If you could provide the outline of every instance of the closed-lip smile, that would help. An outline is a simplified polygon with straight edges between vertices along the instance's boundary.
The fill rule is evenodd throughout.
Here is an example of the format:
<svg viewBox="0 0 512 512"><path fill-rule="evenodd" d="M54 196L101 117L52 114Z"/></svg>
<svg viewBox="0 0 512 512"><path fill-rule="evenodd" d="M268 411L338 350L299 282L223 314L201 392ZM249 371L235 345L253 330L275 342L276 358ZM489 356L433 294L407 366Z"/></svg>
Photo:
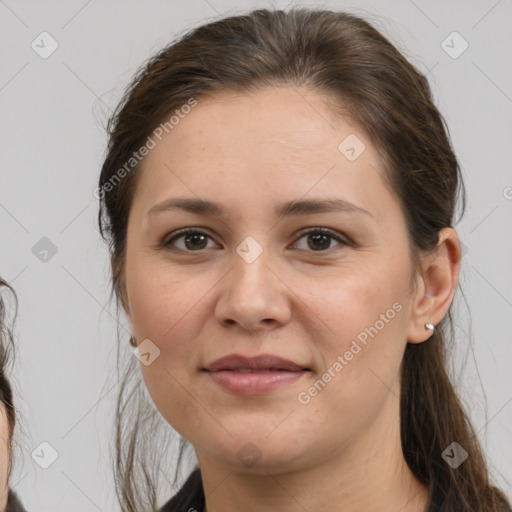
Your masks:
<svg viewBox="0 0 512 512"><path fill-rule="evenodd" d="M233 354L219 358L202 369L213 381L228 392L241 395L259 395L268 393L297 380L310 370L310 369L287 359L271 354L264 354L252 357L248 357L238 354Z"/></svg>

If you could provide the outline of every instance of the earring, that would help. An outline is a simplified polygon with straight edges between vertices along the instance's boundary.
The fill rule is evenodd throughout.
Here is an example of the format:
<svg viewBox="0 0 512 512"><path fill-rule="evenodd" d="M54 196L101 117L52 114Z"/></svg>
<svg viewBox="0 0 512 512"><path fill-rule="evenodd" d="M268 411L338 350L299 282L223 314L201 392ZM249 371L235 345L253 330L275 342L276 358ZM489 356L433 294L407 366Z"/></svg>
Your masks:
<svg viewBox="0 0 512 512"><path fill-rule="evenodd" d="M425 326L426 329L433 331L434 329L434 325L431 323L426 323Z"/></svg>
<svg viewBox="0 0 512 512"><path fill-rule="evenodd" d="M134 337L132 336L130 336L129 342L131 346L136 347L136 341Z"/></svg>

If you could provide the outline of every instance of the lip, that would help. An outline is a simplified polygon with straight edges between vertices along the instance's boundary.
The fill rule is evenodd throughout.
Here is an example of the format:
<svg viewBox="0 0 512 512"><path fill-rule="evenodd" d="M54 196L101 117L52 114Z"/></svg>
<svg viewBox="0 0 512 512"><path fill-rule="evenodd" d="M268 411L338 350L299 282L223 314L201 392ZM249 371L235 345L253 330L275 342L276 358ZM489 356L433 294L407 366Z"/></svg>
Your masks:
<svg viewBox="0 0 512 512"><path fill-rule="evenodd" d="M248 357L237 354L233 354L218 359L209 365L205 367L206 371L214 372L224 370L239 370L241 369L258 371L267 370L303 371L309 369L290 360L285 359L275 355L269 354L263 354L252 357Z"/></svg>
<svg viewBox="0 0 512 512"><path fill-rule="evenodd" d="M256 395L265 394L297 381L307 373L309 369L292 361L270 354L265 354L254 357L246 357L238 354L234 354L218 359L203 369L214 382L225 390L235 394L244 395Z"/></svg>

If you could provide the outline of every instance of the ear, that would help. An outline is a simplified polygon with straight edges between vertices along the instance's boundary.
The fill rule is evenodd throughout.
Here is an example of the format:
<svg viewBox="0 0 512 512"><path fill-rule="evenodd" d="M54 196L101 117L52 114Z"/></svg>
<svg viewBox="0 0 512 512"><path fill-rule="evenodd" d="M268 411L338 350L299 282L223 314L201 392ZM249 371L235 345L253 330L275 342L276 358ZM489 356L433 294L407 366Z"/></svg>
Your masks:
<svg viewBox="0 0 512 512"><path fill-rule="evenodd" d="M421 262L423 275L417 277L407 339L411 343L420 343L429 339L433 331L426 328L425 324L430 323L435 326L440 323L446 314L453 300L458 280L460 268L461 250L459 237L453 228L444 228L440 233L435 251L422 257Z"/></svg>

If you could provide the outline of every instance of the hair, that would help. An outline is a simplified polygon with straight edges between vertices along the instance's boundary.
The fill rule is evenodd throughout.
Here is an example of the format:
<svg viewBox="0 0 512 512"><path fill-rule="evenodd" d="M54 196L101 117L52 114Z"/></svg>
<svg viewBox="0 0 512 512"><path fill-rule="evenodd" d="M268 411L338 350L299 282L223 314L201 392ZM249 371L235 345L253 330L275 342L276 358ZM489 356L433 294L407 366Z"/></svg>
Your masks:
<svg viewBox="0 0 512 512"><path fill-rule="evenodd" d="M249 94L267 86L303 87L321 94L346 115L367 135L383 159L386 178L399 200L406 220L415 271L421 271L419 251L436 251L440 230L454 225L457 205L461 200L461 217L465 208L465 193L460 168L453 150L445 121L435 105L427 78L387 39L368 22L354 15L326 10L295 8L288 11L260 9L242 15L226 17L192 29L151 57L138 71L107 125L109 140L99 180L100 204L98 219L101 235L109 245L112 268L111 297L115 294L118 308L125 305L124 270L128 216L140 172L140 163L126 172L126 164L152 133L168 116L194 98L199 100L220 91ZM449 377L446 347L455 339L451 307L427 343L407 344L402 363L400 410L402 451L406 462L419 481L428 486L431 499L436 485L446 497L444 510L458 512L496 512L510 509L505 495L491 483L484 455L476 434ZM154 471L164 450L148 449L146 443L155 436L140 435L158 424L156 409L146 402L141 377L134 377L133 364L124 377L117 404L115 474L117 493L123 510L132 512L156 506L156 479ZM455 440L470 454L464 463L454 470L440 455ZM143 457L148 455L155 468L150 467ZM136 397L138 401L136 412L130 409Z"/></svg>
<svg viewBox="0 0 512 512"><path fill-rule="evenodd" d="M11 285L0 277L0 407L3 407L6 413L8 425L7 439L8 441L8 457L9 457L7 469L7 504L4 512L26 512L16 492L10 487L9 483L13 466L13 456L14 448L19 447L15 441L15 433L19 433L15 428L20 429L20 424L18 418L18 411L14 404L13 390L9 378L8 371L14 361L15 351L15 347L13 329L17 315L18 305L18 299L15 291ZM12 320L10 317L11 308L7 309L3 296L5 291L9 292L9 296L13 299L12 316Z"/></svg>
<svg viewBox="0 0 512 512"><path fill-rule="evenodd" d="M7 282L0 278L0 405L3 406L6 413L8 424L9 456L8 477L12 470L12 446L14 430L16 423L16 410L13 400L13 393L7 373L8 368L13 359L14 351L14 340L13 333L8 323L6 306L4 302L3 295L5 290L9 291L15 302L14 316L16 316L17 304L17 297L13 289Z"/></svg>

